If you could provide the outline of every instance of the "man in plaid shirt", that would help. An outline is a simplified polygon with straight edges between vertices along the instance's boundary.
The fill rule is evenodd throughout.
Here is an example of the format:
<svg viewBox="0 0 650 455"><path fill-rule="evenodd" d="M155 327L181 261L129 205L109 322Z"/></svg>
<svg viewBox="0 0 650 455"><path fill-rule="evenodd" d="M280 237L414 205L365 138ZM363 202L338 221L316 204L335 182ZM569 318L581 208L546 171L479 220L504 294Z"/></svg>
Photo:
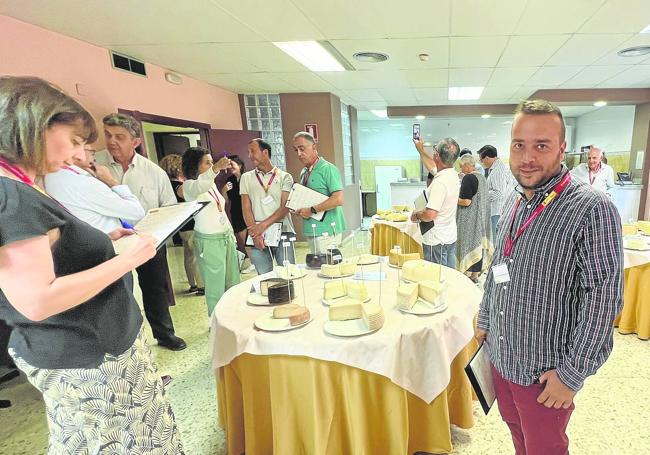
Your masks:
<svg viewBox="0 0 650 455"><path fill-rule="evenodd" d="M582 387L586 378L596 372L609 356L613 343L613 320L622 307L622 281L623 259L621 227L619 213L606 195L571 177L563 161L566 144L564 121L559 109L546 100L523 101L517 108L512 127L510 167L519 185L505 205L496 239L494 259L485 284L485 294L479 311L477 339L486 340L493 369L493 378L500 413L510 429L517 454L568 454L568 440L565 430L574 407L573 398Z"/></svg>

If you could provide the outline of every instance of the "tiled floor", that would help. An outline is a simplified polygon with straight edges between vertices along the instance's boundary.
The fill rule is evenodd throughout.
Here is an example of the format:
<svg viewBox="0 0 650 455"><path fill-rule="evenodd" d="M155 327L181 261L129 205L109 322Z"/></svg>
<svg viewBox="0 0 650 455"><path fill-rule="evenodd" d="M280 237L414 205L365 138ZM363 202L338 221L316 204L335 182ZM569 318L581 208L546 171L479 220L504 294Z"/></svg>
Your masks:
<svg viewBox="0 0 650 455"><path fill-rule="evenodd" d="M576 399L576 409L568 429L571 440L571 453L579 455L631 455L650 453L650 426L647 421L650 410L650 344L633 336L621 336L616 333L614 351L610 359L597 375L588 381ZM186 350L176 353L152 346L161 374L170 374L175 378L167 389L175 411L186 450L189 455L225 454L224 433L217 426L215 384L210 366L207 342L207 314L203 298L183 294L187 286L182 269L182 252L180 248L170 248L170 262L178 304L171 309L178 334L187 340L188 346ZM33 455L45 453L47 445L47 431L43 406L38 393L22 377L1 386L0 397L13 400L13 408L0 410L0 453L8 455L20 454ZM479 406L475 404L476 424L471 430L453 429L454 453L483 455L513 453L508 431L494 408L487 417L483 416ZM298 248L296 257L304 259L306 248ZM253 274L242 277L250 278Z"/></svg>

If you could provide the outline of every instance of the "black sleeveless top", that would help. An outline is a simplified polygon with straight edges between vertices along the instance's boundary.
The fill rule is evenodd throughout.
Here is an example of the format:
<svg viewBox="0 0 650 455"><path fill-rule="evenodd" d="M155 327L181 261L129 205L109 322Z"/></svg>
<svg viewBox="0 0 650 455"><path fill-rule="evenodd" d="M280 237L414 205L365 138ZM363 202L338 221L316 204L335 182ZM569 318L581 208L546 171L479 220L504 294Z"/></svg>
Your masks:
<svg viewBox="0 0 650 455"><path fill-rule="evenodd" d="M0 289L0 317L13 327L9 347L14 349L17 355L34 367L51 369L94 368L101 363L106 352L118 356L133 344L142 324L142 316L133 296L129 277L125 275L89 300L73 308L38 322L29 320L15 309ZM45 235L52 229L60 228L60 239L52 247L55 276L60 277L90 269L114 257L115 253L111 242L107 235L70 214L52 200L26 184L4 177L0 177L0 247L18 241Z"/></svg>

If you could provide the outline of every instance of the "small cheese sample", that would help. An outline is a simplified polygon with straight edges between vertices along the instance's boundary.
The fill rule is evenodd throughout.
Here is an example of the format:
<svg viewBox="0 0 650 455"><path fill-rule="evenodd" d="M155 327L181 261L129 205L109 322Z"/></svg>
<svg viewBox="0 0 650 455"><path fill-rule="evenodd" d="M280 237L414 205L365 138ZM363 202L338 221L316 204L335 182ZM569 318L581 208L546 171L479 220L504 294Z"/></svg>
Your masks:
<svg viewBox="0 0 650 455"><path fill-rule="evenodd" d="M291 326L294 326L302 324L306 322L310 319L310 313L309 309L301 305L297 310L289 316L289 321Z"/></svg>
<svg viewBox="0 0 650 455"><path fill-rule="evenodd" d="M641 237L626 237L624 240L624 247L630 249L642 250L648 247L647 246L645 239Z"/></svg>
<svg viewBox="0 0 650 455"><path fill-rule="evenodd" d="M437 302L442 291L442 286L440 282L431 280L427 280L419 282L419 288L418 293L419 297L427 302L434 304Z"/></svg>
<svg viewBox="0 0 650 455"><path fill-rule="evenodd" d="M419 253L410 253L404 254L395 249L391 249L389 252L389 263L395 266L402 267L405 262L415 260L421 259Z"/></svg>
<svg viewBox="0 0 650 455"><path fill-rule="evenodd" d="M398 286L397 293L397 304L398 308L406 310L410 310L414 305L417 302L419 289L418 283L402 283Z"/></svg>
<svg viewBox="0 0 650 455"><path fill-rule="evenodd" d="M335 303L329 306L329 320L336 321L341 321L361 318L362 314L362 305L360 301L353 299L346 298L343 301Z"/></svg>
<svg viewBox="0 0 650 455"><path fill-rule="evenodd" d="M277 266L275 269L277 276L284 279L293 279L297 278L301 276L301 272L299 266L290 263L287 267L283 266Z"/></svg>
<svg viewBox="0 0 650 455"><path fill-rule="evenodd" d="M378 262L378 257L374 255L370 254L363 254L358 257L358 259L357 264L361 265L372 264Z"/></svg>
<svg viewBox="0 0 650 455"><path fill-rule="evenodd" d="M334 280L332 281L328 281L324 283L324 289L323 298L328 300L343 297L346 295L346 287L345 283L339 280Z"/></svg>
<svg viewBox="0 0 650 455"><path fill-rule="evenodd" d="M325 276L329 277L333 277L340 276L341 269L339 264L333 265L328 264L324 264L322 265L321 266L320 273Z"/></svg>
<svg viewBox="0 0 650 455"><path fill-rule="evenodd" d="M345 261L338 265L340 265L340 275L350 275L356 273L357 264L353 262Z"/></svg>
<svg viewBox="0 0 650 455"><path fill-rule="evenodd" d="M292 315L297 313L297 310L302 306L292 303L288 303L290 304L281 305L273 309L273 318L279 319L284 318L288 318Z"/></svg>
<svg viewBox="0 0 650 455"><path fill-rule="evenodd" d="M260 283L260 292L262 296L267 296L268 294L268 290L269 286L276 284L285 282L287 280L285 280L281 278L271 278L263 280Z"/></svg>
<svg viewBox="0 0 650 455"><path fill-rule="evenodd" d="M440 271L440 265L428 261L417 259L419 260L411 260L405 263L402 268L402 278L409 281L418 282L428 280L438 279Z"/></svg>
<svg viewBox="0 0 650 455"><path fill-rule="evenodd" d="M349 297L363 302L368 298L368 290L363 282L358 282L346 281L345 286L346 295Z"/></svg>
<svg viewBox="0 0 650 455"><path fill-rule="evenodd" d="M362 312L362 320L369 330L378 330L383 326L384 322L384 315L383 308L378 304L367 304L363 305Z"/></svg>
<svg viewBox="0 0 650 455"><path fill-rule="evenodd" d="M280 282L274 283L269 285L267 291L268 300L270 304L274 304L289 303L296 297L294 289L293 281L281 280Z"/></svg>

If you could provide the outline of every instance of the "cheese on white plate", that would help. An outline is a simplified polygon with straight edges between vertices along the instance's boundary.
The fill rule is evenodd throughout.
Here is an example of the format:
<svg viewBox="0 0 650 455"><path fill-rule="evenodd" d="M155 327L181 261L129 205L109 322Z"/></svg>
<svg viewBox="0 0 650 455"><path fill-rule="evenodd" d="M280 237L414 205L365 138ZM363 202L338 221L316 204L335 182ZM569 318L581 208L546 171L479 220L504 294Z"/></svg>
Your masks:
<svg viewBox="0 0 650 455"><path fill-rule="evenodd" d="M346 285L340 280L336 280L332 281L326 281L324 284L324 289L323 298L328 300L343 297L346 295Z"/></svg>
<svg viewBox="0 0 650 455"><path fill-rule="evenodd" d="M320 273L325 276L331 277L340 276L341 274L341 270L340 265L336 264L337 265L323 264L321 266Z"/></svg>
<svg viewBox="0 0 650 455"><path fill-rule="evenodd" d="M410 310L414 305L418 299L418 295L419 287L418 283L402 283L398 286L397 293L397 304L398 308L406 310Z"/></svg>
<svg viewBox="0 0 650 455"><path fill-rule="evenodd" d="M346 298L343 301L335 303L329 306L329 320L334 321L341 321L362 318L362 305L360 301L353 299Z"/></svg>
<svg viewBox="0 0 650 455"><path fill-rule="evenodd" d="M371 303L363 305L362 312L362 318L364 323L368 328L370 330L377 330L383 326L384 322L384 315L383 308L378 304L373 304Z"/></svg>
<svg viewBox="0 0 650 455"><path fill-rule="evenodd" d="M437 280L440 272L440 265L419 259L417 260L411 260L405 263L402 269L402 277L403 279L415 282L419 282L427 280Z"/></svg>
<svg viewBox="0 0 650 455"><path fill-rule="evenodd" d="M419 282L419 290L418 294L420 298L432 304L436 304L442 291L442 286L440 282L431 280L428 280Z"/></svg>
<svg viewBox="0 0 650 455"><path fill-rule="evenodd" d="M363 282L358 282L346 281L345 284L346 294L348 297L362 301L365 301L368 297L368 290Z"/></svg>

